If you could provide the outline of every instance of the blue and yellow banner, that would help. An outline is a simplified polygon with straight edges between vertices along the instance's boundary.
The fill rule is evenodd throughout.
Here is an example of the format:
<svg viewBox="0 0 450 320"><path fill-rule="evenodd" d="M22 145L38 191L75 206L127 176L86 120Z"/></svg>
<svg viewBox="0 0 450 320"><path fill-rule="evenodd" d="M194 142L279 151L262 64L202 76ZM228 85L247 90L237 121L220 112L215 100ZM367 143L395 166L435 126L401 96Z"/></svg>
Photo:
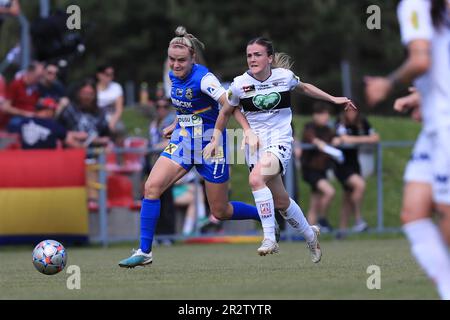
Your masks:
<svg viewBox="0 0 450 320"><path fill-rule="evenodd" d="M81 149L72 149L70 150L44 150L34 151L13 150L0 152L0 244L13 243L33 242L39 239L50 237L71 242L83 242L87 240L88 230L88 221L86 184L85 177L85 151Z"/></svg>

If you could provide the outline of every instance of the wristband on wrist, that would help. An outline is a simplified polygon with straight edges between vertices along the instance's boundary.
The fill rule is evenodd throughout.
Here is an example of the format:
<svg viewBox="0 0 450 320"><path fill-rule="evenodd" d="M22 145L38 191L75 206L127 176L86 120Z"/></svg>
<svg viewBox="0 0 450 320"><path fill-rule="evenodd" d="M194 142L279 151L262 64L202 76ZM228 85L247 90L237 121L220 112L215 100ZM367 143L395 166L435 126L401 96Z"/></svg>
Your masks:
<svg viewBox="0 0 450 320"><path fill-rule="evenodd" d="M394 73L390 75L386 78L390 81L391 85L391 87L394 88L400 83L400 79L398 79L398 78Z"/></svg>

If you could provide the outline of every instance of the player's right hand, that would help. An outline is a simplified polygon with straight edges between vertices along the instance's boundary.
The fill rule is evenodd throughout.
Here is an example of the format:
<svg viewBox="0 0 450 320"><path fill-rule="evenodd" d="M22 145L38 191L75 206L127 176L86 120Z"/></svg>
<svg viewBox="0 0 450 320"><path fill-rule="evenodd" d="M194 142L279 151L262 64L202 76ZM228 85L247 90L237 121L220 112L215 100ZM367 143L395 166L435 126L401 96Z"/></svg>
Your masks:
<svg viewBox="0 0 450 320"><path fill-rule="evenodd" d="M249 146L250 155L252 155L260 148L261 144L261 142L259 136L254 133L251 129L249 129L244 132L244 134L241 146L241 150L245 150L245 145L248 144Z"/></svg>
<svg viewBox="0 0 450 320"><path fill-rule="evenodd" d="M167 127L162 130L163 137L166 139L170 139L173 132L176 126L177 125L171 125Z"/></svg>
<svg viewBox="0 0 450 320"><path fill-rule="evenodd" d="M408 95L397 99L396 99L394 103L394 110L398 112L404 112L409 110L410 109L414 109L419 107L420 105L420 95L414 87L412 87L408 90L412 93Z"/></svg>

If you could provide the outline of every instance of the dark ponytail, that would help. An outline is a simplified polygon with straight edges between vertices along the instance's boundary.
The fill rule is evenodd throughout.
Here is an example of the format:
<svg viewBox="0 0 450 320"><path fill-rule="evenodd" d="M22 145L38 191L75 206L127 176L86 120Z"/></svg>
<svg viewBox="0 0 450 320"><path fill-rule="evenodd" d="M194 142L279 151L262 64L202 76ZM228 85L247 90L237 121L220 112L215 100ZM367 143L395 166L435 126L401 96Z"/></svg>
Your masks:
<svg viewBox="0 0 450 320"><path fill-rule="evenodd" d="M273 61L271 67L272 68L282 68L290 70L294 64L291 58L288 54L281 52L275 52L274 47L272 41L267 38L263 37L256 37L258 38L254 38L247 43L247 46L254 44L257 44L262 46L266 48L268 57L269 56L273 56Z"/></svg>
<svg viewBox="0 0 450 320"><path fill-rule="evenodd" d="M432 4L431 5L431 11L432 21L435 28L439 28L444 23L447 3L446 4L446 0L431 0Z"/></svg>

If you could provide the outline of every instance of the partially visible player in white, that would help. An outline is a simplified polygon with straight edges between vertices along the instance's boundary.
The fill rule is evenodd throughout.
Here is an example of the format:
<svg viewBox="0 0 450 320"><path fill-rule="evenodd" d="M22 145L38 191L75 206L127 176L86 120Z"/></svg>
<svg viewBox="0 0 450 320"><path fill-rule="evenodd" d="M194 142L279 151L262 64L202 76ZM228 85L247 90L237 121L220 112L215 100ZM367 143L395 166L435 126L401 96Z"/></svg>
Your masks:
<svg viewBox="0 0 450 320"><path fill-rule="evenodd" d="M291 91L296 89L302 93L314 98L320 99L345 106L355 108L351 101L345 97L334 97L324 92L313 85L301 82L297 76L289 69L292 65L289 56L279 53L275 53L271 41L265 38L260 37L252 40L247 44L246 54L249 70L242 75L235 78L228 91L229 106L224 106L221 110L215 128L215 137L220 138L219 133L224 129L229 118L237 106L242 106L243 113L235 112L235 117L240 124L247 123L239 118L245 116L251 128L249 131L243 126L246 136L250 139L256 135L261 144L257 151L246 150L246 159L250 169L249 183L260 215L264 231L264 239L262 245L258 251L262 253L276 251L278 247L273 234L273 227L275 223L275 210L277 209L290 225L303 235L309 247L313 262L319 262L321 258L321 250L318 240L319 230L317 226L310 226L298 204L290 198L283 184L281 174L284 174L291 157L293 138L291 124L292 118L291 103L290 99ZM212 141L205 149L204 154L211 155L219 144L214 137Z"/></svg>
<svg viewBox="0 0 450 320"><path fill-rule="evenodd" d="M397 100L395 104L396 110L401 111L415 106L420 103L420 113L423 124L422 130L416 142L411 159L407 165L404 177L405 184L401 217L404 231L411 244L412 253L430 278L434 281L441 299L450 299L450 258L447 245L450 245L450 0L402 0L398 7L398 17L400 25L402 41L408 50L408 59L388 77L366 77L366 95L369 104L373 105L385 99L397 83L408 83L413 80L418 92ZM433 222L432 217L434 209L438 214L438 219L441 233Z"/></svg>

